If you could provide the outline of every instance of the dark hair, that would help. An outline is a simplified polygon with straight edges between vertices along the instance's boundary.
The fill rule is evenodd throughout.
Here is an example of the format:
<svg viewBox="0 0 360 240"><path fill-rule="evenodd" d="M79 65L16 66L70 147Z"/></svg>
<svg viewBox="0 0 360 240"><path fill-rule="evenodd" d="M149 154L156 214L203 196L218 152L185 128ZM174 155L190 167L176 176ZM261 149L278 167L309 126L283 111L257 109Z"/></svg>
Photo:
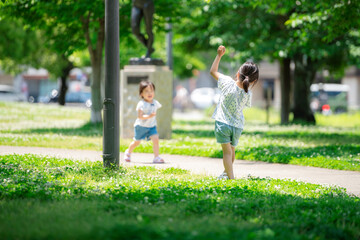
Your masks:
<svg viewBox="0 0 360 240"><path fill-rule="evenodd" d="M247 94L250 83L254 84L251 86L254 86L258 80L259 76L259 70L256 64L252 62L245 62L239 69L240 81L241 79L242 83L245 92L246 92Z"/></svg>
<svg viewBox="0 0 360 240"><path fill-rule="evenodd" d="M146 87L151 86L152 86L152 87L155 92L155 87L154 83L153 83L149 81L141 81L139 85L139 95L141 95L141 94Z"/></svg>

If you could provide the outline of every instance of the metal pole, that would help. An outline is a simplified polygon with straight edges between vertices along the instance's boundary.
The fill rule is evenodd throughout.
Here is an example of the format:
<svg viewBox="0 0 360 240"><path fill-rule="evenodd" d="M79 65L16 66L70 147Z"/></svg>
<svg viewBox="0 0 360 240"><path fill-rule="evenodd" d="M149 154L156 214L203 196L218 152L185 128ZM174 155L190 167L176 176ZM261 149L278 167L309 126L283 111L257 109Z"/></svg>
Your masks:
<svg viewBox="0 0 360 240"><path fill-rule="evenodd" d="M106 0L105 3L105 96L103 104L104 114L103 137L103 161L104 167L118 167L119 165L119 121L119 47L119 1L115 0Z"/></svg>

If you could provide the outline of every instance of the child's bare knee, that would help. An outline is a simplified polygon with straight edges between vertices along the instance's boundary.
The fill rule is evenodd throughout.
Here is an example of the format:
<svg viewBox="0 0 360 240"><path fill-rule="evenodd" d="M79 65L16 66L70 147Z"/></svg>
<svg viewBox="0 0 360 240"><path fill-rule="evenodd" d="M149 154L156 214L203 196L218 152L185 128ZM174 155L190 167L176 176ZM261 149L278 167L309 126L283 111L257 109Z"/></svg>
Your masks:
<svg viewBox="0 0 360 240"><path fill-rule="evenodd" d="M153 135L152 137L151 135L151 140L154 141L159 141L159 136L157 135Z"/></svg>

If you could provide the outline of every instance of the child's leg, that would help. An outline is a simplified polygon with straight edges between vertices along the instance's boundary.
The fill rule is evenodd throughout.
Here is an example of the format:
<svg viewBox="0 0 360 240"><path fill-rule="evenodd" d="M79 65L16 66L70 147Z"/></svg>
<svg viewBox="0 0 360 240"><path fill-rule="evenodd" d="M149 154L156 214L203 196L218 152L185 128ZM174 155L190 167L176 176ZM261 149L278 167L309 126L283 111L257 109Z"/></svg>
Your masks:
<svg viewBox="0 0 360 240"><path fill-rule="evenodd" d="M232 152L232 163L234 163L235 159L235 147L233 146L231 146Z"/></svg>
<svg viewBox="0 0 360 240"><path fill-rule="evenodd" d="M130 144L128 149L127 149L129 153L133 153L131 152L139 145L141 141L139 140L134 140L134 141L130 143L132 144Z"/></svg>
<svg viewBox="0 0 360 240"><path fill-rule="evenodd" d="M233 161L232 163L233 155L233 151L232 147L230 143L225 143L227 144L221 144L223 152L223 162L225 170L229 179L234 179L233 168Z"/></svg>
<svg viewBox="0 0 360 240"><path fill-rule="evenodd" d="M232 152L232 163L234 163L235 157L235 147L231 146ZM224 173L226 173L225 168L223 172Z"/></svg>
<svg viewBox="0 0 360 240"><path fill-rule="evenodd" d="M159 155L159 135L153 135L150 137L153 143L153 149L154 157L158 157Z"/></svg>
<svg viewBox="0 0 360 240"><path fill-rule="evenodd" d="M134 149L140 144L140 140L135 140L129 145L128 150L127 148L124 154L124 160L127 162L131 162L131 154Z"/></svg>

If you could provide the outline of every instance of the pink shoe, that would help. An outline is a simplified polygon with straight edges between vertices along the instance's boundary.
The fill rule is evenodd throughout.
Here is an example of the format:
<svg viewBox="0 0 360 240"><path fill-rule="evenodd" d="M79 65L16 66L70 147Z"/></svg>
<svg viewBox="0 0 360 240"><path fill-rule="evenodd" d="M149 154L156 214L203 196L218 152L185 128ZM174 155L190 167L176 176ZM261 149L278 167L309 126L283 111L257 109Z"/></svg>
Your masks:
<svg viewBox="0 0 360 240"><path fill-rule="evenodd" d="M127 149L124 154L125 154L124 160L127 162L131 162L131 153L128 152L128 149Z"/></svg>

